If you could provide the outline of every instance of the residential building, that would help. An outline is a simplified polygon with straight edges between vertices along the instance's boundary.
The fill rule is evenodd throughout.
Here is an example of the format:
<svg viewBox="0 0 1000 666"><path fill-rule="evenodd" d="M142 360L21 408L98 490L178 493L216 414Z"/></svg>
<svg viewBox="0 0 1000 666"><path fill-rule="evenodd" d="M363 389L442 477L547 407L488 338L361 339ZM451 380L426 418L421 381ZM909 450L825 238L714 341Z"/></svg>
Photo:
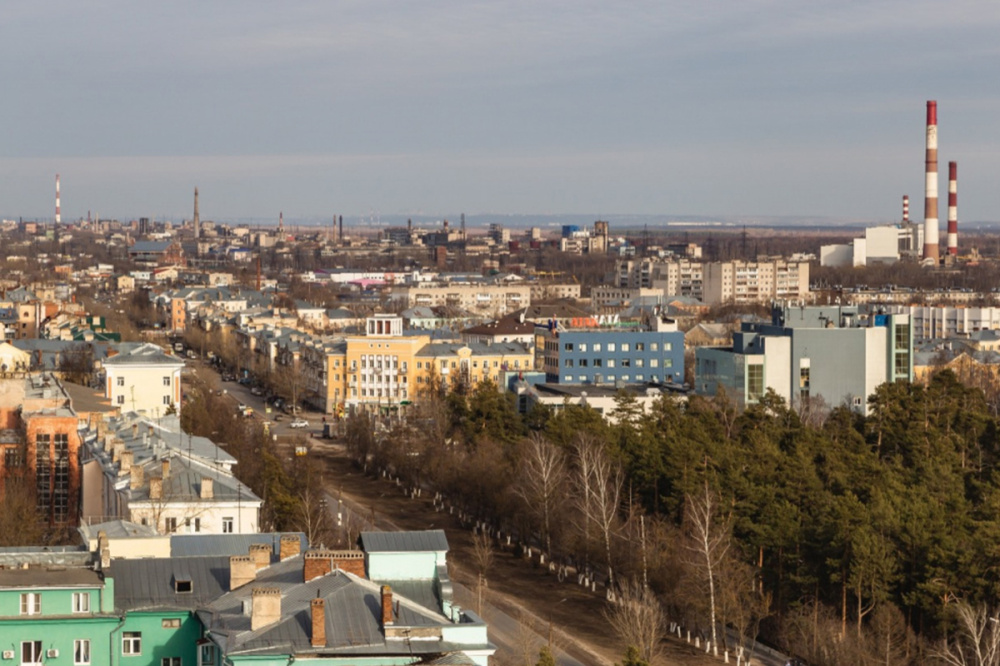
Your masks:
<svg viewBox="0 0 1000 666"><path fill-rule="evenodd" d="M501 342L484 344L479 342L433 342L422 347L416 354L414 373L416 390L420 391L437 386L441 388L451 388L460 384L470 388L484 381L490 381L500 387L500 373L506 371L532 370L534 363L534 350L516 342Z"/></svg>
<svg viewBox="0 0 1000 666"><path fill-rule="evenodd" d="M184 366L184 361L166 353L158 345L147 343L122 343L110 348L108 357L103 363L105 374L105 394L112 404L121 406L123 410L143 412L150 416L164 415L172 411L181 412L181 370Z"/></svg>
<svg viewBox="0 0 1000 666"><path fill-rule="evenodd" d="M868 414L868 399L879 385L888 382L913 380L913 333L909 315L861 315L853 306L775 307L770 324L746 323L734 334L732 348L703 347L696 350L696 392L712 397L721 389L741 407L758 402L768 389L772 389L791 406L799 406L820 398L831 408L843 403L863 414Z"/></svg>
<svg viewBox="0 0 1000 666"><path fill-rule="evenodd" d="M402 317L394 315L376 315L366 319L366 335L345 337L346 349L343 375L346 379L344 402L350 407L372 407L389 409L412 400L411 372L415 369L416 353L430 342L430 337L424 334L411 336L404 335Z"/></svg>
<svg viewBox="0 0 1000 666"><path fill-rule="evenodd" d="M925 340L965 336L969 336L979 331L1000 330L1000 307L987 306L981 307L941 305L900 305L887 304L869 307L870 311L897 314L905 314L910 316L916 340Z"/></svg>
<svg viewBox="0 0 1000 666"><path fill-rule="evenodd" d="M723 303L765 303L776 300L805 300L809 298L809 262L766 261L754 262L732 261L705 264L703 278L702 299L706 304L713 305Z"/></svg>
<svg viewBox="0 0 1000 666"><path fill-rule="evenodd" d="M82 453L83 481L81 490L83 519L87 522L101 522L111 519L119 519L150 527L160 534L182 533L241 534L258 532L262 500L236 478L232 470L236 460L210 440L182 433L178 417L162 417L154 420L130 413L100 425L88 440Z"/></svg>
<svg viewBox="0 0 1000 666"><path fill-rule="evenodd" d="M78 416L72 409L68 395L55 377L47 373L35 373L0 379L0 485L9 477L20 476L34 489L38 509L50 526L75 525L78 519L80 482L79 450L81 445Z"/></svg>
<svg viewBox="0 0 1000 666"><path fill-rule="evenodd" d="M531 305L531 287L527 284L503 284L482 281L477 283L456 282L395 286L391 288L391 299L402 302L406 308L418 306L448 306L470 311L485 317L496 318L513 311Z"/></svg>

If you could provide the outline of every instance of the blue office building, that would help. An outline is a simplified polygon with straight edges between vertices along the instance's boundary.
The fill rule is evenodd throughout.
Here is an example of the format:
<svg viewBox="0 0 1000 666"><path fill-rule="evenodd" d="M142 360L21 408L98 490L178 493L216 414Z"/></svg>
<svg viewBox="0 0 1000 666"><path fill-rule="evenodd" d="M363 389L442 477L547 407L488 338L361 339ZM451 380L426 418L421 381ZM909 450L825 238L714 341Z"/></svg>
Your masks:
<svg viewBox="0 0 1000 666"><path fill-rule="evenodd" d="M684 383L684 337L673 322L659 321L649 330L610 327L578 328L567 330L552 330L546 336L544 350L544 367L547 382L563 384L619 384L655 382L664 383Z"/></svg>

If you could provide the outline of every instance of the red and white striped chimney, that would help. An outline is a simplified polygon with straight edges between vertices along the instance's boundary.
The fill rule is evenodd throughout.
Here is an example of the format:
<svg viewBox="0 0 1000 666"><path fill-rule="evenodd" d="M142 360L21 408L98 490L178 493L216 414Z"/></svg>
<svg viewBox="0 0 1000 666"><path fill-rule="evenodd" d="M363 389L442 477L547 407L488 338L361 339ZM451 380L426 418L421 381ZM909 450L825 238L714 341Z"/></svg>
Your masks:
<svg viewBox="0 0 1000 666"><path fill-rule="evenodd" d="M938 143L937 130L937 111L936 100L927 101L925 173L924 245L923 254L924 260L931 260L936 264L939 260L938 179L937 156Z"/></svg>
<svg viewBox="0 0 1000 666"><path fill-rule="evenodd" d="M55 224L61 224L61 211L60 188L60 175L57 173L55 177Z"/></svg>
<svg viewBox="0 0 1000 666"><path fill-rule="evenodd" d="M951 161L949 165L948 204L947 243L947 254L957 257L958 251L958 231L957 208L957 162Z"/></svg>
<svg viewBox="0 0 1000 666"><path fill-rule="evenodd" d="M910 220L909 215L909 199L908 195L903 195L902 200L902 222L904 225L909 224Z"/></svg>

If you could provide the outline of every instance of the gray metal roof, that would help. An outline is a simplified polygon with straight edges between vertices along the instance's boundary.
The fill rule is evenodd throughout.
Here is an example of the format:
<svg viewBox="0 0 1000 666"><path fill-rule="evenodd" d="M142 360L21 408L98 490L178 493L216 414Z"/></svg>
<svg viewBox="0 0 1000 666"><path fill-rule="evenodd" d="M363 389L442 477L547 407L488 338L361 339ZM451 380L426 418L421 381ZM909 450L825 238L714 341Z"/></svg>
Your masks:
<svg viewBox="0 0 1000 666"><path fill-rule="evenodd" d="M336 570L306 583L302 582L303 557L299 556L273 565L260 571L255 582L243 586L220 598L199 613L199 617L213 636L224 644L228 654L243 653L266 654L303 654L317 651L310 644L311 613L310 602L317 597L325 599L326 647L320 651L353 654L408 654L412 651L423 651L422 646L408 645L408 641L386 640L381 625L381 594L379 585L340 570ZM244 602L251 600L252 590L257 587L279 588L281 595L281 619L256 631L250 631L250 617L243 612ZM441 612L413 602L394 591L394 624L398 627L432 627L452 624ZM442 652L442 642L427 641L429 652Z"/></svg>
<svg viewBox="0 0 1000 666"><path fill-rule="evenodd" d="M120 519L89 525L83 524L77 529L85 539L96 539L102 530L108 538L151 537L159 535L154 527Z"/></svg>
<svg viewBox="0 0 1000 666"><path fill-rule="evenodd" d="M160 558L112 559L109 575L115 580L115 605L119 610L132 611L144 609L183 609L192 610L207 605L227 592L229 585L229 556L196 558ZM190 593L177 593L174 586L176 580L189 580L192 584Z"/></svg>
<svg viewBox="0 0 1000 666"><path fill-rule="evenodd" d="M425 531L395 532L362 532L360 537L363 550L368 553L377 552L445 552L449 550L446 536L444 530L427 530Z"/></svg>
<svg viewBox="0 0 1000 666"><path fill-rule="evenodd" d="M103 587L103 578L96 572L86 568L75 568L52 567L48 568L39 568L0 570L0 588L79 587Z"/></svg>
<svg viewBox="0 0 1000 666"><path fill-rule="evenodd" d="M281 536L291 535L298 536L300 543L300 552L304 552L308 547L305 533L260 533L256 534L209 534L171 535L170 540L172 557L247 555L251 545L264 543L272 545L272 553L278 555Z"/></svg>

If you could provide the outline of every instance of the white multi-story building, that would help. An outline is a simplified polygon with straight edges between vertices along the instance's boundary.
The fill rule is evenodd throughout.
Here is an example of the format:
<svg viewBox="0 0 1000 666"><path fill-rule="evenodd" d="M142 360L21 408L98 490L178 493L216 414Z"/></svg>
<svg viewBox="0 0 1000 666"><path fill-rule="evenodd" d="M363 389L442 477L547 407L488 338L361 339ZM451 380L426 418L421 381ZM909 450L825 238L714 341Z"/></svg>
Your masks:
<svg viewBox="0 0 1000 666"><path fill-rule="evenodd" d="M908 314L912 322L915 339L921 340L963 336L979 331L1000 329L1000 307L961 307L940 305L936 306L901 305L886 304L879 306L879 309L892 314Z"/></svg>
<svg viewBox="0 0 1000 666"><path fill-rule="evenodd" d="M206 438L191 436L182 432L176 416L152 420L133 413L111 420L107 427L102 423L86 440L82 456L81 513L85 522L103 522L110 519L120 519L151 527L161 534L184 533L255 533L259 531L259 512L263 501L236 478L232 470L237 460Z"/></svg>
<svg viewBox="0 0 1000 666"><path fill-rule="evenodd" d="M173 407L179 414L181 407L181 373L184 363L181 359L165 353L162 348L154 344L123 343L111 349L108 357L103 363L105 374L105 397L110 399L112 405L118 406L127 411L144 412L147 416L154 417L165 415Z"/></svg>

